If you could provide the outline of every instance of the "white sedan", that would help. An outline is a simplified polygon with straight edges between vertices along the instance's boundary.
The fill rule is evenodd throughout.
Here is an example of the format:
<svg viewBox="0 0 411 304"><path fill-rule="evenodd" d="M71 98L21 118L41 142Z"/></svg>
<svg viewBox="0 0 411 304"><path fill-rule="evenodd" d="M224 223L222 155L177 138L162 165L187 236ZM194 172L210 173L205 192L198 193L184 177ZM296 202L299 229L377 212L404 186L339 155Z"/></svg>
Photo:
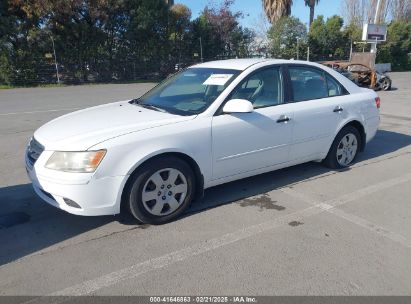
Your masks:
<svg viewBox="0 0 411 304"><path fill-rule="evenodd" d="M380 100L372 90L360 88L343 76L329 68L311 62L264 59L237 59L197 64L168 78L140 98L103 105L75 112L50 121L35 132L28 146L25 158L27 171L36 193L49 204L73 214L91 216L117 214L128 209L139 222L154 224L166 223L180 215L194 198L201 196L206 188L270 171L310 161L321 161L330 168L348 167L356 156L375 135L380 121L379 112Z"/></svg>

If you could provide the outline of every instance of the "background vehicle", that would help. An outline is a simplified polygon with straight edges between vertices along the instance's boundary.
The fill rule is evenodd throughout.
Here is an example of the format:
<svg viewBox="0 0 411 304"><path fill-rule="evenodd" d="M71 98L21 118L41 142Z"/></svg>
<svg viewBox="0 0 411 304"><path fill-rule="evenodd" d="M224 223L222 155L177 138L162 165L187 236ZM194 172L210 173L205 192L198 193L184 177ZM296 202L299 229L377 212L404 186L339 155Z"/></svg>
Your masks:
<svg viewBox="0 0 411 304"><path fill-rule="evenodd" d="M204 189L235 180L310 161L323 161L329 168L342 168L351 165L356 156L375 135L379 124L379 99L375 92L357 86L339 73L322 65L300 61L257 59L239 59L204 63L193 66L170 77L138 99L103 105L75 112L53 120L37 130L27 149L26 168L37 194L52 205L77 215L103 215L119 213L121 206L129 210L142 223L160 224L172 220L183 212L194 198L202 195Z"/></svg>
<svg viewBox="0 0 411 304"><path fill-rule="evenodd" d="M336 61L328 61L321 63L331 68L332 68L348 78L361 87L365 87L376 90L382 90L386 91L391 89L392 82L389 76L381 73L363 64L357 63L344 62Z"/></svg>

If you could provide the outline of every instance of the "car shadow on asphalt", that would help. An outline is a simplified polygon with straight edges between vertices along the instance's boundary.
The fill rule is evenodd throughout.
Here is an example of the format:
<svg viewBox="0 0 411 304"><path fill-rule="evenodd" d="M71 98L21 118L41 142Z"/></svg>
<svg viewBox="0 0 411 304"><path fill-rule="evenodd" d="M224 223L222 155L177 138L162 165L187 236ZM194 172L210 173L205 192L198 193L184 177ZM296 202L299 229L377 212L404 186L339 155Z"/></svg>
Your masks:
<svg viewBox="0 0 411 304"><path fill-rule="evenodd" d="M41 200L34 192L31 184L23 184L0 188L0 265L5 264L48 247L97 228L109 223L113 221L114 216L92 217L86 218L72 215L49 205Z"/></svg>
<svg viewBox="0 0 411 304"><path fill-rule="evenodd" d="M232 182L222 185L207 189L202 200L193 202L192 206L185 216L189 216L196 213L247 198L263 194L270 191L281 188L286 187L312 179L319 178L325 174L336 174L342 170L331 170L320 163L310 162L275 171ZM404 134L391 131L379 130L374 139L367 144L365 151L359 154L355 162L359 163L369 161L373 159L396 151L407 146L411 145L411 136ZM343 170L351 170L349 168Z"/></svg>
<svg viewBox="0 0 411 304"><path fill-rule="evenodd" d="M135 220L126 215L93 217L85 217L72 215L48 205L35 195L30 183L0 188L0 265L2 265L47 248L51 246L101 227L114 221L122 225L128 225L132 227L146 229L148 225L137 225ZM258 195L280 188L303 182L309 179L319 178L325 174L337 174L338 172L326 168L318 163L311 162L244 179L207 189L203 199L194 201L190 209L179 219L243 199ZM373 141L368 144L366 150L358 156L357 162L364 162L394 152L411 144L411 136L390 131L380 130Z"/></svg>

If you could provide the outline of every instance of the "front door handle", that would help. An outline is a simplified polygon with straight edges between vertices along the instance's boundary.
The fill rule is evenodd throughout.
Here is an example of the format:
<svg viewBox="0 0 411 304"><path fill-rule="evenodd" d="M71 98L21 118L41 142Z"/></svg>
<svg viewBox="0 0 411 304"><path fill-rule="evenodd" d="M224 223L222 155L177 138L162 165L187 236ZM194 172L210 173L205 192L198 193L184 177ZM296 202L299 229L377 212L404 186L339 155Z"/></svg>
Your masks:
<svg viewBox="0 0 411 304"><path fill-rule="evenodd" d="M334 108L333 112L342 112L343 110L343 108L339 106L338 106Z"/></svg>
<svg viewBox="0 0 411 304"><path fill-rule="evenodd" d="M290 118L289 117L285 115L281 115L277 121L275 122L279 123L286 122L290 121Z"/></svg>

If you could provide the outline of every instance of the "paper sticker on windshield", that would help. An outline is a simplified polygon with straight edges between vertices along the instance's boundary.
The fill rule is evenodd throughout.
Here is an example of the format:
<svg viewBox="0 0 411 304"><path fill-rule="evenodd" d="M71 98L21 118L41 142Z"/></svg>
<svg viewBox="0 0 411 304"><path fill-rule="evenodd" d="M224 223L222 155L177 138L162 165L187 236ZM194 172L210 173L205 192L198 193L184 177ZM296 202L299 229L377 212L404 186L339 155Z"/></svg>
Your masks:
<svg viewBox="0 0 411 304"><path fill-rule="evenodd" d="M225 85L228 80L234 75L232 74L213 74L202 84L205 85Z"/></svg>

